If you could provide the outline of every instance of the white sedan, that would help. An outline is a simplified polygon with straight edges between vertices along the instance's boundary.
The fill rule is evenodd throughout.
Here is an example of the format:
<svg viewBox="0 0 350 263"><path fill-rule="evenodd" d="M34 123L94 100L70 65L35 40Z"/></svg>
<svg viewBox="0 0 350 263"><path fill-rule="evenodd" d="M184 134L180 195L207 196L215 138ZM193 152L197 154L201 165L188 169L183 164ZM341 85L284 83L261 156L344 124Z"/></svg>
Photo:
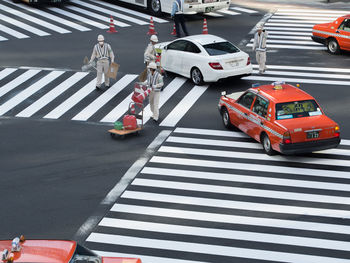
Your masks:
<svg viewBox="0 0 350 263"><path fill-rule="evenodd" d="M220 37L208 34L201 34L180 38L171 42L157 43L156 48L161 50L161 65L164 70L178 74L192 79L193 83L197 85L203 84L203 82L215 82L219 80L233 76L246 76L252 74L252 64L251 66L249 55L241 50L231 43Z"/></svg>

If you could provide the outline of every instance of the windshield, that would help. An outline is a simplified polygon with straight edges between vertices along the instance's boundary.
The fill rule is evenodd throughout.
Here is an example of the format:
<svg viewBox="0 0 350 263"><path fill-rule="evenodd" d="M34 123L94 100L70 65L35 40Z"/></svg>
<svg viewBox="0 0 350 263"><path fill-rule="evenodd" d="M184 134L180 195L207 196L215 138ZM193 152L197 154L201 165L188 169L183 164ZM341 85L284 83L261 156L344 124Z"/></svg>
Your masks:
<svg viewBox="0 0 350 263"><path fill-rule="evenodd" d="M276 104L276 118L277 120L288 119L306 117L319 115L323 115L322 114L321 110L315 100L306 100L302 101L297 101L284 103L280 103Z"/></svg>
<svg viewBox="0 0 350 263"><path fill-rule="evenodd" d="M229 42L218 42L220 43L216 43L208 44L203 46L204 48L210 56L221 55L232 53L236 53L240 51L239 49Z"/></svg>

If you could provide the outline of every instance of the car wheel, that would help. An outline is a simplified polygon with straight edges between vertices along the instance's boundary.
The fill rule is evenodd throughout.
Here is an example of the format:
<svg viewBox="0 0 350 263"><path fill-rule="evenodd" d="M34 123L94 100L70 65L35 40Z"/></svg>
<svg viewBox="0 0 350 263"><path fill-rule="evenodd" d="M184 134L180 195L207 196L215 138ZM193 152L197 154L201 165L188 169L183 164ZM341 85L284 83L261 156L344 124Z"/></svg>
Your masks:
<svg viewBox="0 0 350 263"><path fill-rule="evenodd" d="M327 41L327 47L328 51L332 54L338 54L340 50L338 42L337 43L336 39L332 38Z"/></svg>
<svg viewBox="0 0 350 263"><path fill-rule="evenodd" d="M223 108L222 111L222 118L224 126L228 129L232 128L232 126L229 115L228 110L225 108Z"/></svg>
<svg viewBox="0 0 350 263"><path fill-rule="evenodd" d="M161 9L161 5L160 0L148 0L148 4L147 6L152 15L156 16L160 16L162 12Z"/></svg>
<svg viewBox="0 0 350 263"><path fill-rule="evenodd" d="M201 71L197 68L196 67L192 69L191 74L191 78L194 84L197 85L202 85L203 83L203 77Z"/></svg>
<svg viewBox="0 0 350 263"><path fill-rule="evenodd" d="M271 142L267 134L264 134L262 137L262 138L261 142L264 150L266 154L270 155L274 155L275 153L276 152L272 149Z"/></svg>

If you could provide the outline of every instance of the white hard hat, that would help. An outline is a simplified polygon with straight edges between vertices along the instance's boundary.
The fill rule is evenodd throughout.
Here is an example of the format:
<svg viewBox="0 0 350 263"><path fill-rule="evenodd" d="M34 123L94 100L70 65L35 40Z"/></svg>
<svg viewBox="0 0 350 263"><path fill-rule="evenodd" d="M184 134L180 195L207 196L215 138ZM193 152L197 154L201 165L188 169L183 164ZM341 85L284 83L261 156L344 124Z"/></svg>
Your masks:
<svg viewBox="0 0 350 263"><path fill-rule="evenodd" d="M155 62L150 62L148 66L147 67L147 68L152 69L157 69L157 66Z"/></svg>
<svg viewBox="0 0 350 263"><path fill-rule="evenodd" d="M158 42L158 37L156 35L152 35L150 39L150 40L154 42Z"/></svg>
<svg viewBox="0 0 350 263"><path fill-rule="evenodd" d="M259 30L263 30L264 24L263 23L259 23L258 25L257 23L256 29Z"/></svg>
<svg viewBox="0 0 350 263"><path fill-rule="evenodd" d="M104 36L102 35L98 35L98 36L97 40L100 41L104 41Z"/></svg>

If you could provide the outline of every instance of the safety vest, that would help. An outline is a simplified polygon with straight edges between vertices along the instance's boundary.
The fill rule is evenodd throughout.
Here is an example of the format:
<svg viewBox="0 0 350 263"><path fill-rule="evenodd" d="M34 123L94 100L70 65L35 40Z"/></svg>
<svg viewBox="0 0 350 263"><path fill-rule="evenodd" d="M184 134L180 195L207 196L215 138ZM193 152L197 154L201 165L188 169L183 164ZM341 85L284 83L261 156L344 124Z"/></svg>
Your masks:
<svg viewBox="0 0 350 263"><path fill-rule="evenodd" d="M152 73L148 74L147 82L149 86L150 87L154 89L156 91L160 91L160 88L155 88L155 87L157 84L158 79L160 75L159 76L159 72L155 71L153 75L151 74Z"/></svg>
<svg viewBox="0 0 350 263"><path fill-rule="evenodd" d="M108 45L106 42L101 49L101 46L98 44L97 43L95 47L98 55L98 59L100 60L104 59L108 59L109 58L109 54Z"/></svg>
<svg viewBox="0 0 350 263"><path fill-rule="evenodd" d="M256 50L257 51L267 52L266 51L266 41L267 35L264 31L259 35L257 32L257 45L258 43Z"/></svg>
<svg viewBox="0 0 350 263"><path fill-rule="evenodd" d="M181 4L181 0L175 0L175 2L177 6L177 12L176 10L175 14L182 14L183 13L182 10Z"/></svg>

